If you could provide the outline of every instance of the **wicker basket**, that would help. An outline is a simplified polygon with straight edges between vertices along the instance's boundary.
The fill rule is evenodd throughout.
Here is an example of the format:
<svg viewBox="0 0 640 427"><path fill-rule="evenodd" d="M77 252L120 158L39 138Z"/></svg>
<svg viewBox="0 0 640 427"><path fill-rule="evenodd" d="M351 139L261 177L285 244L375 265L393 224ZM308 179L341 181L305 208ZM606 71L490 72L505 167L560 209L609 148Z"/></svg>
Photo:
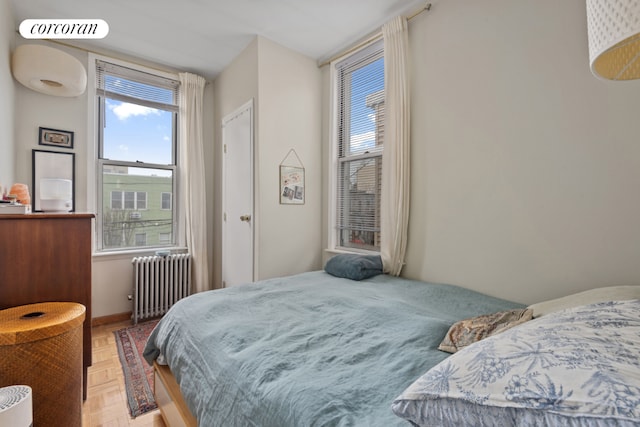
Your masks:
<svg viewBox="0 0 640 427"><path fill-rule="evenodd" d="M82 326L85 316L85 308L82 304L62 302L51 302L34 304L0 310L0 387L16 384L29 385L33 391L33 418L35 427L54 426L82 426Z"/></svg>

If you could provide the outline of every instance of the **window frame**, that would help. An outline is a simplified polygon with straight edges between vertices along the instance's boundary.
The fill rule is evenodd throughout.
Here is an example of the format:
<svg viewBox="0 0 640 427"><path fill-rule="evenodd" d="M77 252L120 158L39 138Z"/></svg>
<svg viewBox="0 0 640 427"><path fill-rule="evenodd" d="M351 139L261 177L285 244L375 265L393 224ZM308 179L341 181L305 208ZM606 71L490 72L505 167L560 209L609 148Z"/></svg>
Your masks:
<svg viewBox="0 0 640 427"><path fill-rule="evenodd" d="M329 174L328 207L329 211L327 215L328 222L327 226L328 234L328 251L334 253L345 252L349 253L380 254L380 250L350 247L340 245L338 217L339 199L340 195L338 177L339 168L341 163L378 157L382 159L384 144L374 147L366 152L343 157L339 157L340 125L341 110L340 99L340 75L337 66L343 63L351 64L359 62L363 58L377 51L381 51L381 57L384 58L384 52L382 34L380 33L367 44L332 61L330 65L330 125L331 131L329 149Z"/></svg>
<svg viewBox="0 0 640 427"><path fill-rule="evenodd" d="M100 117L104 107L104 98L97 94L96 78L97 74L97 61L102 61L171 80L179 81L179 76L176 74L89 52L87 96L88 102L88 141L93 141L87 148L87 205L90 210L97 213L93 225L93 255L120 255L130 253L153 253L154 249L163 248L185 249L182 217L183 213L174 199L180 200L179 190L180 186L179 160L179 122L177 102L176 97L176 110L172 115L173 136L172 153L172 164L166 165L152 163L120 161L102 158L102 145L103 131L100 127L101 123ZM172 178L172 218L171 222L172 230L172 242L165 244L161 243L142 247L132 246L121 248L103 248L102 222L103 184L103 169L105 165L118 166L125 166L133 168L170 169ZM149 201L148 190L144 210L148 210Z"/></svg>

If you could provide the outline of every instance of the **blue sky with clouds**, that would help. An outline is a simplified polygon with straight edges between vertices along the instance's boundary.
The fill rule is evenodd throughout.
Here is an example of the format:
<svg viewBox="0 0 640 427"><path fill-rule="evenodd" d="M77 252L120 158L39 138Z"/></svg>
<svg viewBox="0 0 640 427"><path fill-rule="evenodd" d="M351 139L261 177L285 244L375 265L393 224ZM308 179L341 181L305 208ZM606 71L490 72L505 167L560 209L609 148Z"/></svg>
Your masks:
<svg viewBox="0 0 640 427"><path fill-rule="evenodd" d="M112 160L139 161L148 163L171 164L172 113L138 105L107 99L106 104L106 126L104 130L104 157Z"/></svg>

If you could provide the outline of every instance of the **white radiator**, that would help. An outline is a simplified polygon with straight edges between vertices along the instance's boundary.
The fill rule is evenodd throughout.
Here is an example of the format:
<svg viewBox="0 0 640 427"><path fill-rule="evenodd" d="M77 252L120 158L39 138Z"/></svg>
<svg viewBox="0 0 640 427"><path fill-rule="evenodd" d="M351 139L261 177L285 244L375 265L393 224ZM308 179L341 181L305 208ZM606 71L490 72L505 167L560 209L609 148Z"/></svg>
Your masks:
<svg viewBox="0 0 640 427"><path fill-rule="evenodd" d="M143 319L161 316L169 310L174 303L191 294L191 259L190 254L172 254L165 256L157 256L135 257L132 261L134 268L134 279L133 318L134 324Z"/></svg>

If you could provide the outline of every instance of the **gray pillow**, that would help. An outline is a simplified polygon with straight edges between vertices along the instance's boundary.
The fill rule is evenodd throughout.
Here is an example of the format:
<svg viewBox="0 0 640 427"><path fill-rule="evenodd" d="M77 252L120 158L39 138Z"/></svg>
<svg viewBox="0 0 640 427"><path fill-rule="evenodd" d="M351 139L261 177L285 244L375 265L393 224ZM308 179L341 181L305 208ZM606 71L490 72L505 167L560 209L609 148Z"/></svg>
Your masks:
<svg viewBox="0 0 640 427"><path fill-rule="evenodd" d="M339 254L328 260L325 266L325 271L333 276L355 280L361 280L375 276L383 273L382 261L380 255Z"/></svg>

